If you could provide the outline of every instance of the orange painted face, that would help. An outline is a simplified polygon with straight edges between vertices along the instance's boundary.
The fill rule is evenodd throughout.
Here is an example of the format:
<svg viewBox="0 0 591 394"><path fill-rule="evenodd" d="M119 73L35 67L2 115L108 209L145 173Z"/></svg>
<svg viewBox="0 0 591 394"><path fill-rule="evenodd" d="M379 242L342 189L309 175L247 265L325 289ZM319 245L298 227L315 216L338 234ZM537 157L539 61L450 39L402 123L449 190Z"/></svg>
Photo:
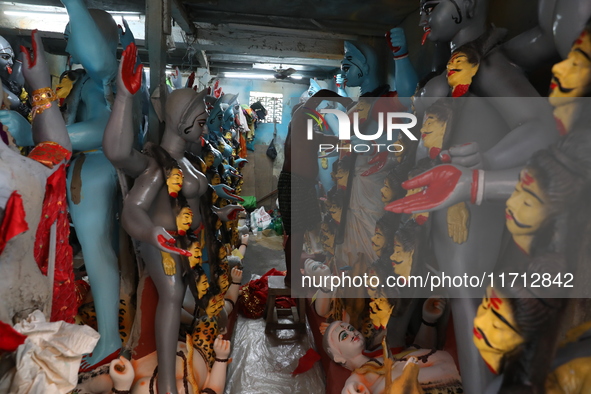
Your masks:
<svg viewBox="0 0 591 394"><path fill-rule="evenodd" d="M166 181L167 186L169 195L173 197L177 197L182 187L184 178L181 170L177 168L173 168L170 173Z"/></svg>
<svg viewBox="0 0 591 394"><path fill-rule="evenodd" d="M177 229L180 235L184 235L189 230L192 223L193 214L191 209L188 207L184 207L179 214L176 219Z"/></svg>
<svg viewBox="0 0 591 394"><path fill-rule="evenodd" d="M446 130L446 122L441 120L436 116L432 114L427 113L421 129L421 137L423 141L424 146L429 149L434 148L442 148L444 135Z"/></svg>
<svg viewBox="0 0 591 394"><path fill-rule="evenodd" d="M217 173L215 173L212 178L211 183L213 186L221 184L221 178L219 174Z"/></svg>
<svg viewBox="0 0 591 394"><path fill-rule="evenodd" d="M207 152L204 157L204 162L207 167L209 167L213 166L215 158L214 154L211 152Z"/></svg>
<svg viewBox="0 0 591 394"><path fill-rule="evenodd" d="M482 357L490 369L497 374L501 372L503 367L503 359L506 354L522 344L524 340L517 328L511 307L507 299L502 297L497 291L488 286L486 294L482 302L477 311L477 315L474 321L473 340Z"/></svg>
<svg viewBox="0 0 591 394"><path fill-rule="evenodd" d="M59 83L56 87L56 94L58 98L63 99L67 98L67 97L72 90L74 86L75 81L70 78L69 75L66 74Z"/></svg>
<svg viewBox="0 0 591 394"><path fill-rule="evenodd" d="M339 187L347 187L348 179L349 175L349 171L345 170L346 169L339 168L334 176L334 178L336 182Z"/></svg>
<svg viewBox="0 0 591 394"><path fill-rule="evenodd" d="M408 278L410 275L412 269L414 250L406 251L404 250L403 246L395 236L394 241L394 250L390 258L393 268L395 273L401 276Z"/></svg>
<svg viewBox="0 0 591 394"><path fill-rule="evenodd" d="M228 254L226 248L222 246L222 247L219 248L218 253L218 259L221 260L225 259L226 258Z"/></svg>
<svg viewBox="0 0 591 394"><path fill-rule="evenodd" d="M372 301L369 304L369 315L372 322L376 327L383 327L387 326L393 307L389 302L387 298L381 297L370 300Z"/></svg>
<svg viewBox="0 0 591 394"><path fill-rule="evenodd" d="M202 263L202 252L200 242L196 241L190 245L190 246L188 250L193 254L188 258L191 268Z"/></svg>
<svg viewBox="0 0 591 394"><path fill-rule="evenodd" d="M470 63L466 54L460 51L461 52L455 52L450 59L447 65L447 79L449 86L453 89L463 85L468 86L472 83L472 79L476 74L480 65L476 63Z"/></svg>
<svg viewBox="0 0 591 394"><path fill-rule="evenodd" d="M533 235L541 226L547 215L547 199L546 195L542 190L539 183L531 172L526 168L521 172L519 181L513 193L506 203L506 226L513 236L528 235Z"/></svg>
<svg viewBox="0 0 591 394"><path fill-rule="evenodd" d="M566 59L554 65L552 69L553 76L550 88L549 96L551 104L558 107L567 98L588 96L591 92L591 35L585 30L573 45Z"/></svg>
<svg viewBox="0 0 591 394"><path fill-rule="evenodd" d="M395 199L395 193L393 189L391 187L390 182L386 177L384 180L384 186L380 189L381 195L381 201L385 204L387 204Z"/></svg>
<svg viewBox="0 0 591 394"><path fill-rule="evenodd" d="M340 223L342 212L342 208L340 207L336 204L329 201L327 201L327 210L330 215L331 215L332 219L336 221L338 223Z"/></svg>
<svg viewBox="0 0 591 394"><path fill-rule="evenodd" d="M204 274L202 274L197 281L197 288L198 298L200 299L205 295L209 288L209 284L207 276Z"/></svg>
<svg viewBox="0 0 591 394"><path fill-rule="evenodd" d="M378 257L382 256L381 255L381 252L386 242L386 240L384 236L383 231L380 227L376 227L375 232L372 238L371 237L372 244L372 248Z"/></svg>

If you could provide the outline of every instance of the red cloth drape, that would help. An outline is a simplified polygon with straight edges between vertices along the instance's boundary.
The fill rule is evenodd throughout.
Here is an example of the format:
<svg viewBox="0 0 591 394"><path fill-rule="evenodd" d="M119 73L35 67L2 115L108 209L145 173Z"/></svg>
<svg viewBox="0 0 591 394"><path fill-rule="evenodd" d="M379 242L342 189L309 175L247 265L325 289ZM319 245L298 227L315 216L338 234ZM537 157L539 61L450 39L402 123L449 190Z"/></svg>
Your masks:
<svg viewBox="0 0 591 394"><path fill-rule="evenodd" d="M247 284L243 285L240 291L241 295L238 304L238 311L246 317L254 319L262 317L264 313L266 305L268 293L268 276L285 276L285 273L277 270L273 268L263 275L260 279L252 280ZM292 297L281 296L276 298L276 305L281 308L290 308L296 304Z"/></svg>
<svg viewBox="0 0 591 394"><path fill-rule="evenodd" d="M25 218L25 213L21 196L17 191L13 191L7 202L4 213L4 217L0 226L0 253L2 253L9 240L18 235L28 230L29 228Z"/></svg>

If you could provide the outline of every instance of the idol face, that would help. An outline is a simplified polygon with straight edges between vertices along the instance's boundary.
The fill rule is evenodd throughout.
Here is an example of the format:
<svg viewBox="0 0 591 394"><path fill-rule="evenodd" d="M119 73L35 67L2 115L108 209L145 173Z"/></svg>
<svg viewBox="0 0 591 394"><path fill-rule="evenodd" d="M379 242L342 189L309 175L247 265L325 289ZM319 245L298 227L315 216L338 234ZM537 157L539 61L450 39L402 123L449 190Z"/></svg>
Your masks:
<svg viewBox="0 0 591 394"><path fill-rule="evenodd" d="M193 242L190 246L188 250L192 254L188 258L191 267L193 267L202 263L202 252L200 242Z"/></svg>
<svg viewBox="0 0 591 394"><path fill-rule="evenodd" d="M445 134L446 128L446 123L444 120L440 120L437 116L427 113L421 129L421 137L423 141L424 146L429 149L434 148L442 148L443 140Z"/></svg>
<svg viewBox="0 0 591 394"><path fill-rule="evenodd" d="M221 274L218 278L218 285L220 288L221 293L226 293L230 285L229 282L228 275L224 273L225 274Z"/></svg>
<svg viewBox="0 0 591 394"><path fill-rule="evenodd" d="M345 188L347 185L348 181L349 171L339 168L336 173L334 177L337 184L337 186Z"/></svg>
<svg viewBox="0 0 591 394"><path fill-rule="evenodd" d="M372 238L371 237L372 244L372 248L378 257L380 257L382 249L383 249L386 242L383 232L383 231L380 227L376 227L375 232Z"/></svg>
<svg viewBox="0 0 591 394"><path fill-rule="evenodd" d="M226 258L228 254L225 247L220 247L218 251L218 259L221 260L225 259Z"/></svg>
<svg viewBox="0 0 591 394"><path fill-rule="evenodd" d="M183 235L189 230L192 223L193 214L191 209L189 207L185 207L181 209L181 211L177 217L176 222L179 233L184 233L180 235Z"/></svg>
<svg viewBox="0 0 591 394"><path fill-rule="evenodd" d="M341 69L347 82L347 85L351 87L356 87L360 86L363 80L363 72L361 71L360 64L361 62L365 62L365 59L361 59L354 57L356 56L346 54L344 59L341 62Z"/></svg>
<svg viewBox="0 0 591 394"><path fill-rule="evenodd" d="M387 298L382 297L373 299L369 304L369 315L372 322L376 327L386 327L390 317L393 307L389 302Z"/></svg>
<svg viewBox="0 0 591 394"><path fill-rule="evenodd" d="M338 223L340 223L342 212L342 208L340 207L336 204L329 201L327 201L327 210L330 215L331 215L332 219L336 221Z"/></svg>
<svg viewBox="0 0 591 394"><path fill-rule="evenodd" d="M170 173L169 177L167 178L166 183L168 188L168 192L172 197L176 197L180 191L182 187L183 183L183 174L181 170L177 168L173 168Z"/></svg>
<svg viewBox="0 0 591 394"><path fill-rule="evenodd" d="M14 53L12 48L7 41L0 37L0 75L6 78L12 73L14 61Z"/></svg>
<svg viewBox="0 0 591 394"><path fill-rule="evenodd" d="M213 153L209 151L205 154L204 159L205 165L208 167L212 167L214 163L215 157Z"/></svg>
<svg viewBox="0 0 591 394"><path fill-rule="evenodd" d="M394 250L390 258L394 272L399 275L408 278L410 275L412 267L414 250L409 251L405 251L402 245L399 240L395 236L394 241Z"/></svg>
<svg viewBox="0 0 591 394"><path fill-rule="evenodd" d="M448 62L447 67L447 80L450 87L454 88L460 85L469 85L472 83L472 79L478 70L478 64L472 63L468 60L468 56L463 52L459 51L454 53Z"/></svg>
<svg viewBox="0 0 591 394"><path fill-rule="evenodd" d="M420 19L419 26L423 28L425 33L422 40L428 39L434 42L450 42L464 26L466 21L466 13L463 0L421 0L420 5Z"/></svg>
<svg viewBox="0 0 591 394"><path fill-rule="evenodd" d="M506 203L506 226L513 236L532 235L540 228L547 216L547 198L535 176L526 168L521 172L519 180L513 193Z"/></svg>
<svg viewBox="0 0 591 394"><path fill-rule="evenodd" d="M385 204L387 204L391 202L395 199L395 193L392 189L390 183L390 182L386 177L384 180L384 186L380 189L381 195L381 201Z"/></svg>
<svg viewBox="0 0 591 394"><path fill-rule="evenodd" d="M331 274L330 269L327 265L321 262L310 259L306 259L304 266L305 273L309 275L322 276L328 276Z"/></svg>
<svg viewBox="0 0 591 394"><path fill-rule="evenodd" d="M509 352L521 345L524 341L516 325L512 310L508 300L504 298L492 288L488 286L487 293L477 311L477 315L474 320L473 341L479 352L491 371L497 374L501 372L503 367L504 356Z"/></svg>
<svg viewBox="0 0 591 394"><path fill-rule="evenodd" d="M222 128L225 106L218 100L208 117L207 120L209 130L212 130L217 135L221 132Z"/></svg>
<svg viewBox="0 0 591 394"><path fill-rule="evenodd" d="M197 286L198 298L201 299L205 295L209 288L209 284L207 276L206 276L204 272L199 278L197 282Z"/></svg>
<svg viewBox="0 0 591 394"><path fill-rule="evenodd" d="M74 86L74 80L70 78L69 73L65 75L64 75L59 83L56 87L55 92L56 90L56 96L61 99L66 99L69 94L73 88Z"/></svg>
<svg viewBox="0 0 591 394"><path fill-rule="evenodd" d="M340 355L340 358L335 357L335 361L340 362L339 360L344 361L351 359L362 353L365 348L365 341L360 332L356 330L353 326L345 322L341 322L329 332L326 332L325 335L329 335L329 344L330 348L333 352L333 355Z"/></svg>
<svg viewBox="0 0 591 394"><path fill-rule="evenodd" d="M183 130L179 130L180 135L183 140L190 142L196 142L200 141L202 135L208 133L208 129L206 123L209 115L206 108L204 101L194 108L194 118L192 123L187 127Z"/></svg>
<svg viewBox="0 0 591 394"><path fill-rule="evenodd" d="M554 106L558 106L565 102L568 102L567 98L583 97L591 95L591 35L585 30L578 39L574 43L566 59L554 65L552 70L553 76L550 88L549 97L550 103Z"/></svg>

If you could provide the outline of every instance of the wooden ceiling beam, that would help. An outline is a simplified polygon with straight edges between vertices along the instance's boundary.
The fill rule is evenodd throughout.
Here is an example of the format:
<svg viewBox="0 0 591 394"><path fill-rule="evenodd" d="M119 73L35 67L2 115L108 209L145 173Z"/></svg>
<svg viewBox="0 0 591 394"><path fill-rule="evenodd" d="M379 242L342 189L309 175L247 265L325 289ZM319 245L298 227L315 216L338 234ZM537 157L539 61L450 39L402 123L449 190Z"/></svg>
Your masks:
<svg viewBox="0 0 591 394"><path fill-rule="evenodd" d="M305 18L238 13L223 11L218 11L203 9L186 4L186 7L191 17L194 22L202 22L214 24L244 24L246 20L250 26L270 27L276 29L280 29L284 28L298 30L311 31L317 34L324 32L358 36L367 36L382 37L391 28L398 24L387 25L355 21L327 20L322 21L321 27L318 26L319 22L313 19Z"/></svg>
<svg viewBox="0 0 591 394"><path fill-rule="evenodd" d="M184 6L180 0L171 0L171 13L174 20L184 32L190 35L197 35L197 30L193 22L190 18L188 13Z"/></svg>
<svg viewBox="0 0 591 394"><path fill-rule="evenodd" d="M343 57L343 39L328 39L303 36L297 36L280 31L274 31L240 30L231 28L226 25L210 25L210 29L198 28L194 48L208 51L211 54L218 52L233 54L279 57L289 57L339 60Z"/></svg>

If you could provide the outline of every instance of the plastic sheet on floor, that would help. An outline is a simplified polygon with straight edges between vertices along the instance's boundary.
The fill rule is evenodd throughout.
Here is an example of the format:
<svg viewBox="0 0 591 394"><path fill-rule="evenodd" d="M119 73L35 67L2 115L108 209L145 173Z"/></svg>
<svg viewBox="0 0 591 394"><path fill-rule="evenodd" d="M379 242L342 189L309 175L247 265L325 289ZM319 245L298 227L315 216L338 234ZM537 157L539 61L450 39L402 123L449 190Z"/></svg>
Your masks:
<svg viewBox="0 0 591 394"><path fill-rule="evenodd" d="M231 355L233 359L228 368L228 377L225 394L294 394L298 393L321 394L325 393L325 384L321 365L318 361L311 370L294 377L290 375L297 367L299 359L313 346L312 335L308 326L307 335L298 341L286 342L279 343L265 335L265 320L261 319L252 320L239 315L236 325L232 342L233 351ZM287 338L293 336L294 330L282 330L278 332L278 338Z"/></svg>

